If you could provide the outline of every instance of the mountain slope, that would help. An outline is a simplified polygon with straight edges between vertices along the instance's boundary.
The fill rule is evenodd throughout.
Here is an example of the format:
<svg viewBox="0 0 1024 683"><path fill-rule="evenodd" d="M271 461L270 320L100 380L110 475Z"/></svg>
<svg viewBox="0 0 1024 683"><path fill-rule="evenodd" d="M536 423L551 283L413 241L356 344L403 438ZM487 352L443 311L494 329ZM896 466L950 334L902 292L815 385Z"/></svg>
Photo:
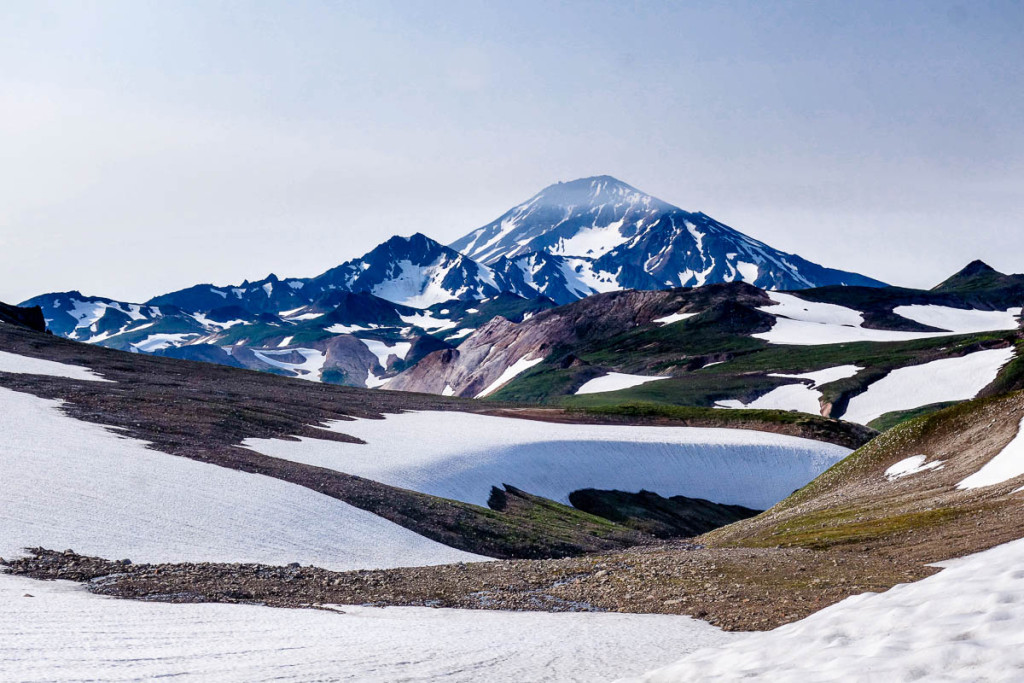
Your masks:
<svg viewBox="0 0 1024 683"><path fill-rule="evenodd" d="M313 279L314 285L324 290L337 289L354 292L367 292L398 304L422 308L454 299L460 300L483 299L507 290L490 269L418 232L410 237L393 237L362 257L338 266Z"/></svg>
<svg viewBox="0 0 1024 683"><path fill-rule="evenodd" d="M537 251L575 261L570 278L589 285L591 292L625 288L654 289L737 281L744 281L765 289L798 289L832 284L882 286L878 281L857 274L825 268L793 254L784 253L739 232L702 213L690 213L644 193L607 175L554 184L486 225L451 243L452 248L491 266L504 259L512 261Z"/></svg>
<svg viewBox="0 0 1024 683"><path fill-rule="evenodd" d="M835 286L788 293L763 291L742 282L687 289L615 292L598 295L538 314L519 324L496 318L450 350L433 354L389 382L385 388L589 408L641 403L648 405L795 411L892 426L894 418L905 419L915 410L1024 386L1024 363L1016 351L1022 340L1018 322L1024 295L1014 298L1005 287L965 294L904 289Z"/></svg>

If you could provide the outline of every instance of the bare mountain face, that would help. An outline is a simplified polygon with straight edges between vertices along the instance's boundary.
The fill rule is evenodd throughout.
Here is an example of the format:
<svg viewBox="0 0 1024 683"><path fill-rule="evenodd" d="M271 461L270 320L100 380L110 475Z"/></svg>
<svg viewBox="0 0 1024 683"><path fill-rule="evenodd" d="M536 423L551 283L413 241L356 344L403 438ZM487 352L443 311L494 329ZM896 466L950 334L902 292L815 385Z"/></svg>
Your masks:
<svg viewBox="0 0 1024 683"><path fill-rule="evenodd" d="M652 290L726 282L743 281L765 289L789 290L834 285L884 286L878 281L853 273L826 268L753 239L699 212L693 214L646 194L610 176L599 176L553 185L489 223L451 244L452 248L509 276L519 270L521 281L562 304L586 294L623 289Z"/></svg>

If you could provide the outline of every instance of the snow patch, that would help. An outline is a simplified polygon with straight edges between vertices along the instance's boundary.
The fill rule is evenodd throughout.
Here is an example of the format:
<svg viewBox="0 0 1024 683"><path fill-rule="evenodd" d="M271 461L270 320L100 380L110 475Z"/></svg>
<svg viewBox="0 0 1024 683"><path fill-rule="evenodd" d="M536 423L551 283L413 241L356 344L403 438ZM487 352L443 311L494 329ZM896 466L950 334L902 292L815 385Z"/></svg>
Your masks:
<svg viewBox="0 0 1024 683"><path fill-rule="evenodd" d="M693 312L689 313L677 313L651 320L652 322L666 325L690 318L698 314L698 312Z"/></svg>
<svg viewBox="0 0 1024 683"><path fill-rule="evenodd" d="M969 309L960 309L936 305L909 305L894 308L894 313L900 316L919 323L958 334L1003 330L1016 330L1019 326L1019 317L1022 312L1022 308L1011 308L1004 311L989 311Z"/></svg>
<svg viewBox="0 0 1024 683"><path fill-rule="evenodd" d="M915 455L904 459L889 467L884 473L885 478L890 481L894 481L904 477L926 471L942 469L944 460L937 460L926 463L927 455Z"/></svg>
<svg viewBox="0 0 1024 683"><path fill-rule="evenodd" d="M0 350L0 372L61 377L75 380L105 382L112 382L88 368L20 355Z"/></svg>
<svg viewBox="0 0 1024 683"><path fill-rule="evenodd" d="M959 332L912 332L870 329L863 327L863 315L858 311L837 305L808 301L793 295L777 292L768 292L769 297L777 304L757 309L776 317L775 323L770 331L751 335L773 344L805 345L831 344L864 341L886 342L891 341L904 341L953 335Z"/></svg>
<svg viewBox="0 0 1024 683"><path fill-rule="evenodd" d="M957 484L958 489L965 490L984 487L999 484L1014 478L1024 475L1024 419L1019 426L1017 435L1003 450L976 472Z"/></svg>
<svg viewBox="0 0 1024 683"><path fill-rule="evenodd" d="M823 385L856 375L863 368L853 365L845 365L801 374L770 373L769 377L803 380L811 380L811 386L802 383L779 386L746 405L738 400L724 400L716 402L716 408L739 408L771 410L797 411L820 416L822 392L817 389Z"/></svg>
<svg viewBox="0 0 1024 683"><path fill-rule="evenodd" d="M150 353L172 346L180 346L187 340L200 336L196 333L161 333L150 335L139 342L130 345L139 352Z"/></svg>
<svg viewBox="0 0 1024 683"><path fill-rule="evenodd" d="M667 377L655 377L612 372L608 374L588 381L576 391L574 395L581 395L616 391L633 387L660 380L671 379Z"/></svg>
<svg viewBox="0 0 1024 683"><path fill-rule="evenodd" d="M253 350L254 355L260 360L274 367L295 372L298 378L317 382L321 381L320 372L326 360L326 355L317 349L297 348L283 351L266 349ZM279 360L278 356L288 356L294 353L298 353L304 358L303 362L295 363Z"/></svg>
<svg viewBox="0 0 1024 683"><path fill-rule="evenodd" d="M4 678L22 681L149 681L166 679L231 683L281 681L443 681L455 683L542 681L585 683L638 674L651 663L737 638L705 623L681 616L601 613L557 613L391 607L338 606L343 615L329 609L282 609L250 605L161 603L111 599L89 593L77 585L62 581L36 581L19 576L0 575L0 630L4 635Z"/></svg>
<svg viewBox="0 0 1024 683"><path fill-rule="evenodd" d="M378 359L381 367L386 369L388 360L391 355L396 355L401 361L405 359L412 346L411 342L398 342L391 344L377 340L359 339Z"/></svg>
<svg viewBox="0 0 1024 683"><path fill-rule="evenodd" d="M543 356L529 361L523 357L510 366L492 383L474 398L482 398L487 396L496 391L510 381L523 372L543 361Z"/></svg>
<svg viewBox="0 0 1024 683"><path fill-rule="evenodd" d="M975 352L962 357L942 359L923 364L895 369L886 376L868 386L867 391L852 398L849 402L847 410L841 417L845 420L866 424L886 413L911 409L935 403L972 399L995 379L1000 369L1014 357L1014 348L1006 348Z"/></svg>

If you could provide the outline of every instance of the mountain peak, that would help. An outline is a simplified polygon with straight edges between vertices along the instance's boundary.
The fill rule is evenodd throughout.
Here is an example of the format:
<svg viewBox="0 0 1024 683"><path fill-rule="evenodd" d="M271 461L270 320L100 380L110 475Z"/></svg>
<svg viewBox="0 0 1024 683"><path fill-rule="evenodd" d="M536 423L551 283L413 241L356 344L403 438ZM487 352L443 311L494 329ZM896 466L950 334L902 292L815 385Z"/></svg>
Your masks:
<svg viewBox="0 0 1024 683"><path fill-rule="evenodd" d="M609 175L598 175L554 184L547 187L521 206L546 207L576 207L583 208L613 203L643 203L661 202L630 185Z"/></svg>
<svg viewBox="0 0 1024 683"><path fill-rule="evenodd" d="M854 274L826 268L767 246L701 213L691 213L645 193L607 174L554 184L450 245L453 249L488 266L527 258L538 251L562 260L556 264L519 264L522 282L529 284L542 274L549 279L574 280L557 291L585 296L598 291L698 286L718 282L744 281L769 289L800 289L828 284L880 286L880 282Z"/></svg>
<svg viewBox="0 0 1024 683"><path fill-rule="evenodd" d="M1000 274L999 272L981 260L974 260L961 270L953 277L971 277L984 274Z"/></svg>
<svg viewBox="0 0 1024 683"><path fill-rule="evenodd" d="M997 281L1007 277L987 264L980 260L974 260L962 269L935 287L932 291L958 291L987 286Z"/></svg>

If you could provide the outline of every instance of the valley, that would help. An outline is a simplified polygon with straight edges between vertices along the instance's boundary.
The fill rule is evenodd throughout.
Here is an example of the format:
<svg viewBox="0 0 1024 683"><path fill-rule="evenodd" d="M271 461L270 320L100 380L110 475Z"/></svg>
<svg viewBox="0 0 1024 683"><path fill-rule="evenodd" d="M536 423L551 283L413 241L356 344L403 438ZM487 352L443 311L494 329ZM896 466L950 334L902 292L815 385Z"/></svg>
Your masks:
<svg viewBox="0 0 1024 683"><path fill-rule="evenodd" d="M271 664L252 673L255 680L289 661L296 678L327 675L339 665L375 677L374 663L415 676L468 680L506 666L528 678L545 666L567 681L637 675L687 654L686 662L649 674L647 680L685 680L696 670L728 680L739 672L696 651L700 645L741 652L766 638L783 641L819 622L830 633L876 609L888 614L921 607L900 597L944 589L950 559L969 566L993 555L1011 561L1024 524L1020 511L1024 280L975 261L929 291L895 287L784 255L702 215L686 213L608 177L555 185L449 248L420 235L392 238L366 256L312 278L277 279L231 287L200 285L135 305L67 291L0 308L0 506L0 592L11 596L15 650L5 663L31 673L36 632L100 615L164 633L150 651L171 664L149 669L127 630L102 663L74 664L85 641L71 640L57 653L70 679L95 666L108 675L220 675L247 623L264 623L252 645ZM296 632L295 651L322 651L319 629L368 650L290 660L270 644L282 628ZM458 634L482 628L512 629L513 639L561 638L563 649L542 663L511 642ZM459 640L419 660L381 634L393 630L407 644L425 627ZM179 658L182 629L214 628L195 669ZM567 653L597 646L607 650L582 667ZM934 648L954 635L950 629L929 635ZM644 269L626 268L640 252L649 254ZM680 277L663 279L666 259ZM999 573L1009 597L1017 584ZM954 623L974 623L961 609ZM29 597L45 608L25 611Z"/></svg>

